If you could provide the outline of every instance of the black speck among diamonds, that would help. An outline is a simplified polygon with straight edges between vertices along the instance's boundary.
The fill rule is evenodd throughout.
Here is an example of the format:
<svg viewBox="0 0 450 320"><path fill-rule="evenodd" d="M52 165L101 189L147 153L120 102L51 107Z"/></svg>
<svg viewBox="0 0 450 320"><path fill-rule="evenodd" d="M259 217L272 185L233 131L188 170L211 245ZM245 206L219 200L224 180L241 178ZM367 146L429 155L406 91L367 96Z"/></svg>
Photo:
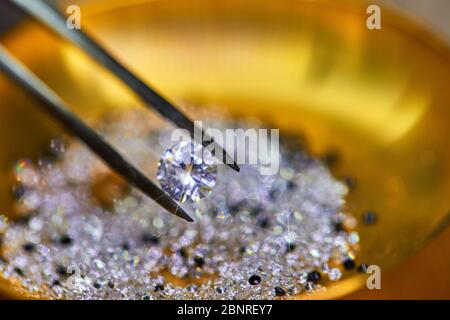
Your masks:
<svg viewBox="0 0 450 320"><path fill-rule="evenodd" d="M252 275L249 279L249 283L252 285L259 285L261 282L261 277L257 275Z"/></svg>

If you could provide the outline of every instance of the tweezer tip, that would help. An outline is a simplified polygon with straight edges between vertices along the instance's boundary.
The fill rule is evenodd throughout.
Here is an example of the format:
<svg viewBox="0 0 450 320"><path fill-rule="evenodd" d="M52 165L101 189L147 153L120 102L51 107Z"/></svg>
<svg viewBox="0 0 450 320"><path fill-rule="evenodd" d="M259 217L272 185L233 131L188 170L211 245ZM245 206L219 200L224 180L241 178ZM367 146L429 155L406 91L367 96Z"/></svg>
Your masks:
<svg viewBox="0 0 450 320"><path fill-rule="evenodd" d="M177 216L189 222L194 222L194 221L187 213L184 209L179 206L178 206L176 214Z"/></svg>
<svg viewBox="0 0 450 320"><path fill-rule="evenodd" d="M240 172L240 167L235 163L231 164L228 164L228 166L237 172Z"/></svg>

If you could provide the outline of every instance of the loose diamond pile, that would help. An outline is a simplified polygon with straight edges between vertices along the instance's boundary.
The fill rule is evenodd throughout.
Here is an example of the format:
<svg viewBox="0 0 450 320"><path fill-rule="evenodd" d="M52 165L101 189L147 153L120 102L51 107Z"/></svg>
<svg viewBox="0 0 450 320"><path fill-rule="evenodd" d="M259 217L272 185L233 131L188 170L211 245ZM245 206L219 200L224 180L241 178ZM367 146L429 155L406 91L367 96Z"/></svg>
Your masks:
<svg viewBox="0 0 450 320"><path fill-rule="evenodd" d="M192 176L177 175L178 181L169 181L181 167L169 159L169 152L179 152L180 145L173 149L169 139L171 128L155 128L144 114L132 111L100 126L98 130L132 162L151 177L158 176L164 188L172 194L195 219L195 223L188 223L167 213L138 191L128 187L83 145L75 141L64 143L57 139L52 142L50 155L35 162L24 160L18 162L14 171L16 183L13 187L19 219L7 222L4 217L0 219L1 250L0 273L6 279L19 283L26 292L56 299L270 299L319 290L329 282L340 280L348 260L354 262L359 240L354 228L354 218L342 212L348 187L334 179L323 163L311 157L292 139L283 139L280 146L281 159L279 174L263 177L256 165L242 165L239 173L222 166L217 165L217 181L211 172L196 171ZM201 187L191 177L208 176ZM209 124L223 128L232 126L228 121ZM251 127L252 123L243 121L232 125L238 127ZM194 187L181 189L173 188L179 182ZM168 149L158 169L157 164L161 154ZM213 186L215 191L207 195Z"/></svg>

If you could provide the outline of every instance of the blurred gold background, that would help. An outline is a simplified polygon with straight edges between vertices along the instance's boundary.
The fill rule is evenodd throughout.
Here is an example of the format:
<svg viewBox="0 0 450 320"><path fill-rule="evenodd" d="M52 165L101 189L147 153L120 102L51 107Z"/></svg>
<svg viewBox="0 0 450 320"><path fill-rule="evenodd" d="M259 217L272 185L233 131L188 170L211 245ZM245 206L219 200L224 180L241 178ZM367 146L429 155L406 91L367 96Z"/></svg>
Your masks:
<svg viewBox="0 0 450 320"><path fill-rule="evenodd" d="M450 228L446 227L437 238L433 240L423 249L397 266L388 271L382 281L382 290L370 290L364 289L345 297L347 299L450 299L450 275L448 271L450 270ZM406 15L422 24L437 34L441 35L446 43L450 44L450 1L446 0L386 0L384 1L377 1L382 5L391 6L403 14Z"/></svg>

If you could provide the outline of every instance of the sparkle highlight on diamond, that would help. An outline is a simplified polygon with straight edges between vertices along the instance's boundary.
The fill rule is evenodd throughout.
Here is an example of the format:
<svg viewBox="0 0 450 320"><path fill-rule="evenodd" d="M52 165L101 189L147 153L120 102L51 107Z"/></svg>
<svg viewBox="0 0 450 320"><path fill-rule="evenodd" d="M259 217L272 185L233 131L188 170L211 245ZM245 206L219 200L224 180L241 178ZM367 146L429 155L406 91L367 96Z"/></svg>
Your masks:
<svg viewBox="0 0 450 320"><path fill-rule="evenodd" d="M157 179L160 183L163 190L165 191L176 200L182 203L186 202L190 203L197 202L206 196L211 193L216 183L217 169L211 152L199 144L188 141L182 141L164 152L158 164Z"/></svg>

